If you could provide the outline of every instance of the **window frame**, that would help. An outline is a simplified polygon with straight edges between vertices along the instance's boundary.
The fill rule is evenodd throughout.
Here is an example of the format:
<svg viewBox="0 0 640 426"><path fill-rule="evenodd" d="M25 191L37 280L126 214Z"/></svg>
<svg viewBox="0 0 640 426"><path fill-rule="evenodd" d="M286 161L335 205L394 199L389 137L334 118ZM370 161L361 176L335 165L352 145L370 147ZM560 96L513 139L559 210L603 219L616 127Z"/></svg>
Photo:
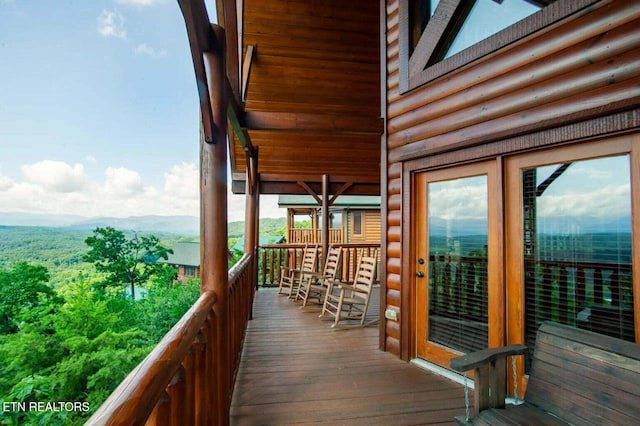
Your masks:
<svg viewBox="0 0 640 426"><path fill-rule="evenodd" d="M364 215L362 210L352 210L351 214L352 218L352 235L355 236L363 236L364 234ZM357 233L356 226L356 216L358 216L359 220L360 229Z"/></svg>
<svg viewBox="0 0 640 426"><path fill-rule="evenodd" d="M422 267L418 262L418 258L429 259L429 246L427 240L418 236L429 236L428 223L421 219L428 216L428 187L429 183L479 176L487 176L487 220L488 230L487 277L488 347L504 346L505 312L503 307L505 303L505 277L501 262L504 257L503 246L501 239L503 234L503 225L501 181L501 160L494 159L440 169L430 170L417 169L411 172L411 235L410 239L411 255L410 267L412 302L412 321L414 345L412 351L414 356L442 366L447 366L451 358L460 354L456 351L429 340L428 312L428 303L421 308L420 302L428 299L429 271L428 262ZM426 275L426 280L416 275L420 270ZM427 340L420 340L425 335Z"/></svg>
<svg viewBox="0 0 640 426"><path fill-rule="evenodd" d="M436 46L441 43L442 39L448 37L451 30L456 24L456 20L463 11L468 2L463 0L440 0L435 12L441 19L430 19L423 32L415 52L411 53L411 34L412 28L410 16L410 0L399 0L399 91L402 95L435 79L520 40L574 13L600 0L558 0L526 18L459 52L446 59L427 66L432 55L437 52ZM427 43L426 40L436 40L432 43Z"/></svg>
<svg viewBox="0 0 640 426"><path fill-rule="evenodd" d="M506 290L509 297L507 307L507 344L521 343L525 341L525 323L526 317L525 304L523 240L522 207L522 189L521 174L523 169L573 161L579 161L621 155L629 155L630 163L630 171L632 226L632 280L635 332L636 342L640 341L640 291L636 291L640 288L640 241L635 237L640 231L640 218L638 214L640 210L640 176L637 171L640 167L640 151L637 147L640 142L640 133L574 144L505 157L505 181L506 185L505 196L505 244L507 248L504 259L507 278ZM517 359L517 376L526 383L527 377L524 373L524 363L522 359Z"/></svg>

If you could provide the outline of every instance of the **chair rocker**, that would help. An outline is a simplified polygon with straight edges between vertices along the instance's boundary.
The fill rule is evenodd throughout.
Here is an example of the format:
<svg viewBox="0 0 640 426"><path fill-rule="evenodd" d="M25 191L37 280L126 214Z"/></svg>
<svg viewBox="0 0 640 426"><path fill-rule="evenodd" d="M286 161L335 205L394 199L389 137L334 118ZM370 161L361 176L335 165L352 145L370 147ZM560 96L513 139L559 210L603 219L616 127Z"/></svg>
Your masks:
<svg viewBox="0 0 640 426"><path fill-rule="evenodd" d="M377 249L372 256L362 256L358 265L355 279L353 283L348 283L332 280L326 280L330 285L327 290L320 318L333 317L334 321L331 327L334 328L338 326L341 321L360 321L356 326L366 326L365 322L366 316L376 272L377 262ZM347 325L355 326L353 324L342 324Z"/></svg>
<svg viewBox="0 0 640 426"><path fill-rule="evenodd" d="M278 294L282 294L283 290L284 290L289 298L296 297L298 287L301 281L308 279L307 275L313 273L316 268L318 248L316 245L312 247L305 247L300 267L298 268L284 268L281 278L278 290Z"/></svg>
<svg viewBox="0 0 640 426"><path fill-rule="evenodd" d="M296 296L296 300L302 300L302 305L299 309L305 309L309 303L313 303L322 306L324 302L328 285L328 280L335 280L338 274L342 252L341 247L330 247L327 254L324 267L322 274L309 275L300 281Z"/></svg>

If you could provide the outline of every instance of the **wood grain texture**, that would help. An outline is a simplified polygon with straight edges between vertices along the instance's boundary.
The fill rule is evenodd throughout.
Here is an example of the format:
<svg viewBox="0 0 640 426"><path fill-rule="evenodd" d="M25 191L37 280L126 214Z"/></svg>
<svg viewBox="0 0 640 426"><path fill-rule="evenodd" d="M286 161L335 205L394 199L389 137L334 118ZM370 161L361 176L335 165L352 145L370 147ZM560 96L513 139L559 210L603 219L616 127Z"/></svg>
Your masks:
<svg viewBox="0 0 640 426"><path fill-rule="evenodd" d="M281 0L266 2L259 0L244 0L242 41L245 49L255 45L249 83L246 88L244 127L260 153L259 173L265 189L272 193L295 193L295 186L270 181L270 176L303 173L319 175L328 174L332 183L338 183L336 175L354 175L359 179L380 181L380 138L383 132L381 118L380 35L380 4L376 2L345 2L341 0L314 2L295 0ZM233 192L243 191L245 163L241 144L233 144L232 154ZM372 195L379 194L379 186L353 186L346 191L352 195L364 191Z"/></svg>
<svg viewBox="0 0 640 426"><path fill-rule="evenodd" d="M313 313L300 311L297 305L276 294L269 288L257 293L254 317L248 329L241 366L236 383L231 412L231 425L264 424L336 424L365 425L453 424L453 416L465 412L462 386L441 377L429 373L378 350L378 330L376 326L345 330L332 330L328 322L323 322ZM394 344L388 340L386 345L392 349ZM370 312L371 317L376 317L378 312Z"/></svg>

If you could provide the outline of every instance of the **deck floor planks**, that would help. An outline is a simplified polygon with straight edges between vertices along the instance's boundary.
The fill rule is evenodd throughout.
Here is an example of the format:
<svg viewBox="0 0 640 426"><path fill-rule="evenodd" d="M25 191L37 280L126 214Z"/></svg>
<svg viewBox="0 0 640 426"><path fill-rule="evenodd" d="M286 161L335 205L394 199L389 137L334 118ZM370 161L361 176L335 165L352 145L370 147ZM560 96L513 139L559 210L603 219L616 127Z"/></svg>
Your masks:
<svg viewBox="0 0 640 426"><path fill-rule="evenodd" d="M387 425L454 424L453 416L464 414L464 398L462 386L447 379L425 371L378 349L378 326L340 330L330 329L331 322L318 319L319 311L305 311L273 289L259 289L254 306L254 318L249 324L231 408L231 425L253 425L315 424L348 425ZM374 320L379 312L375 299L369 316Z"/></svg>

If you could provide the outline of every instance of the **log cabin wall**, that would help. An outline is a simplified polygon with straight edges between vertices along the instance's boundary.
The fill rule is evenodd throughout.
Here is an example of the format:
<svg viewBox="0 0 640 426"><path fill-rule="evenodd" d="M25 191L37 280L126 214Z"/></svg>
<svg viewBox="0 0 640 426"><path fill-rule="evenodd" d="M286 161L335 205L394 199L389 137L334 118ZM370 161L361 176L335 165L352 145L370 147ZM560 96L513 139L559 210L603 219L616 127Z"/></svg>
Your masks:
<svg viewBox="0 0 640 426"><path fill-rule="evenodd" d="M351 243L363 243L370 242L379 243L381 234L381 221L380 210L369 209L367 210L354 210L347 212L349 221L348 230L349 234L345 240ZM360 233L357 233L354 215L357 211L361 216Z"/></svg>
<svg viewBox="0 0 640 426"><path fill-rule="evenodd" d="M386 320L381 329L385 336L384 345L386 350L404 359L415 357L412 289L411 240L411 172L435 169L527 152L537 149L587 141L611 135L631 133L640 125L640 1L556 1L519 28L521 36L501 47L474 52L474 46L434 66L431 76L419 75L413 79L404 75L402 60L406 60L402 6L408 0L389 0L384 3L386 14L386 52L382 52L386 76L386 174L383 178L386 203L386 306L381 307L398 312L398 320ZM504 44L504 31L488 41L496 46Z"/></svg>

